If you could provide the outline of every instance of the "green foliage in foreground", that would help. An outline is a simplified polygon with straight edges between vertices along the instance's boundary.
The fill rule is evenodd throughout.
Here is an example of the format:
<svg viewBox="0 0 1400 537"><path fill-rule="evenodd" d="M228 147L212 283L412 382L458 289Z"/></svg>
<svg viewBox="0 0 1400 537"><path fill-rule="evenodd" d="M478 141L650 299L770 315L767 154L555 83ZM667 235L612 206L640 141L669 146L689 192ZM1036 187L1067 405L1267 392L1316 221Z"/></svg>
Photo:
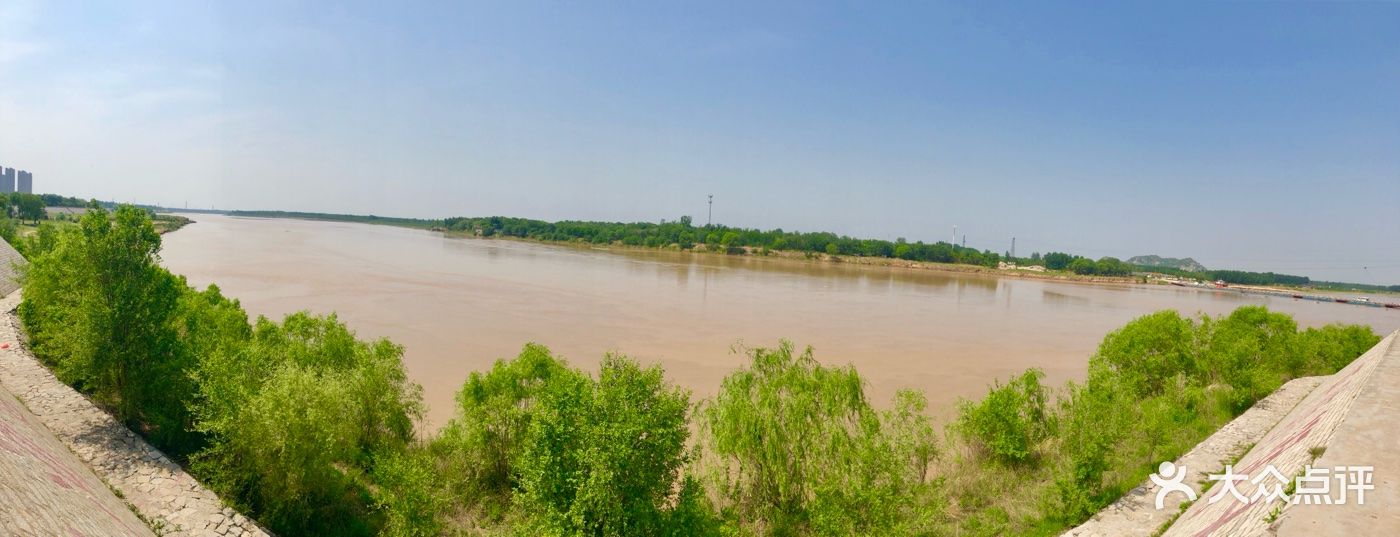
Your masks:
<svg viewBox="0 0 1400 537"><path fill-rule="evenodd" d="M484 507L485 519L497 518L503 509L516 509L519 528L534 534L563 535L691 535L713 526L697 482L681 475L690 460L688 417L691 407L688 393L667 383L660 367L643 367L623 356L605 356L597 379L574 369L539 345L528 345L515 360L499 361L488 374L474 373L458 396L459 414L432 445L447 476L441 485L468 507Z"/></svg>
<svg viewBox="0 0 1400 537"><path fill-rule="evenodd" d="M1289 316L1245 306L1224 317L1185 318L1170 310L1147 315L1108 335L1090 360L1088 381L1053 391L1035 369L994 385L983 400L963 402L940 443L919 392L902 391L885 411L872 405L855 368L826 366L789 344L748 350L748 364L726 377L715 398L692 405L690 394L666 381L663 370L619 356L605 356L596 376L575 369L540 345L527 345L519 356L470 377L458 395L458 415L436 438L418 441L413 424L422 414L420 390L406 379L399 347L386 340L361 341L336 318L301 314L250 323L244 310L213 287L199 292L157 265L160 242L146 211L122 206L113 217L95 208L74 227L50 228L24 247L30 259L20 313L35 352L58 373L189 467L226 499L282 535L362 535L423 536L445 534L592 535L968 535L1053 534L1081 521L1138 483L1162 460L1175 458L1289 379L1338 371L1379 340L1367 327L1337 325L1300 331Z"/></svg>
<svg viewBox="0 0 1400 537"><path fill-rule="evenodd" d="M644 368L624 357L610 356L604 358L597 381L580 374L558 376L543 391L517 464L520 476L516 499L540 533L552 535L683 535L692 533L685 525L690 505L675 506L679 501L696 502L695 484L681 481L681 467L689 460L687 419L690 406L688 393L667 383L659 366Z"/></svg>
<svg viewBox="0 0 1400 537"><path fill-rule="evenodd" d="M294 314L280 324L262 318L252 327L238 302L225 299L214 286L199 292L158 265L159 238L146 211L122 205L111 218L101 208L88 211L76 226L45 231L26 249L31 261L24 276L25 298L19 312L36 354L66 380L89 394L177 460L190 460L195 475L283 535L372 534L383 517L370 497L373 490L390 499L395 491L374 485L373 475L399 476L409 473L400 466L375 474L375 461L404 452L413 437L413 420L421 413L417 387L407 382L400 359L402 349L385 340L361 343L336 318Z"/></svg>
<svg viewBox="0 0 1400 537"><path fill-rule="evenodd" d="M1041 371L1032 369L1015 378L1004 386L996 384L982 401L975 403L966 400L960 407L956 429L967 438L976 441L992 460L1008 464L1025 463L1032 454L1032 450L1053 432L1054 424L1047 414L1047 390L1040 382L1044 375Z"/></svg>
<svg viewBox="0 0 1400 537"><path fill-rule="evenodd" d="M716 460L717 489L730 519L771 534L865 535L917 533L927 531L936 507L931 508L933 485L927 481L927 469L935 450L933 428L923 411L926 405L923 394L906 390L898 394L892 412L877 413L864 394L864 382L852 366L830 368L818 364L809 350L795 356L792 344L785 342L776 349L750 349L751 365L727 376L716 399L705 407L703 424L708 433L709 448Z"/></svg>
<svg viewBox="0 0 1400 537"><path fill-rule="evenodd" d="M250 339L205 356L194 373L201 397L194 403L200 431L210 436L210 446L193 456L196 473L208 477L219 491L240 499L272 526L293 534L359 533L354 520L363 516L366 507L357 497L368 484L362 474L372 471L376 456L391 456L402 451L413 437L412 419L422 415L416 387L407 382L401 362L402 348L385 340L369 343L359 341L334 316L321 318L301 313L288 316L282 324L259 318Z"/></svg>
<svg viewBox="0 0 1400 537"><path fill-rule="evenodd" d="M1245 306L1224 317L1183 318L1174 311L1161 311L1135 320L1107 336L1090 362L1088 382L1068 386L1053 407L1040 395L1039 372L1029 371L1006 385L996 385L980 403L963 403L951 442L963 446L954 466L980 477L956 483L951 492L956 502L976 512L960 521L958 529L973 534L1048 532L1077 524L1147 477L1160 461L1174 459L1290 379L1301 376L1332 374L1380 340L1368 327L1335 325L1299 331L1291 317L1256 306ZM996 499L985 494L988 487L1016 500ZM980 513L1005 513L991 524Z"/></svg>
<svg viewBox="0 0 1400 537"><path fill-rule="evenodd" d="M67 229L62 237L46 236L33 248L28 248L32 261L25 276L25 299L19 310L37 355L47 358L60 378L91 393L97 401L111 407L119 420L143 424L150 434L167 443L187 447L190 416L183 402L192 396L192 385L182 373L193 363L192 349L181 344L175 316L187 285L155 263L160 240L144 211L124 206L110 221L104 211L93 211L84 216L77 227Z"/></svg>

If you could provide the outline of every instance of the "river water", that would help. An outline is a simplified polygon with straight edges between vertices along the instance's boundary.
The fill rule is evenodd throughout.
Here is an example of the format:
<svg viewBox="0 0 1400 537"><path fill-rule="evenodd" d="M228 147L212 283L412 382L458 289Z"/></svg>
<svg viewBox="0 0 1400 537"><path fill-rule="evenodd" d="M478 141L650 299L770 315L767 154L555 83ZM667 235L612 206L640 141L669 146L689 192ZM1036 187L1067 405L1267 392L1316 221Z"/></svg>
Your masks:
<svg viewBox="0 0 1400 537"><path fill-rule="evenodd" d="M858 266L779 259L659 251L607 250L500 240L446 237L436 232L361 224L189 214L197 222L164 237L163 264L199 287L214 283L251 313L275 318L299 310L337 314L363 338L387 337L404 346L407 373L424 388L429 428L439 426L452 416L453 396L470 372L487 369L496 359L514 356L526 341L545 344L577 366L594 371L604 353L616 352L663 365L669 378L703 398L714 394L724 375L745 362L731 350L739 345L773 346L782 338L813 349L822 363L855 365L869 383L869 393L882 407L898 388L923 389L935 415L946 417L959 397L979 397L991 382L1034 366L1043 369L1052 383L1084 378L1088 358L1106 333L1136 317L1160 309L1222 314L1244 304L1261 304L1292 314L1305 327L1337 322L1367 323L1383 334L1400 327L1400 311L1166 286L1102 286L891 267Z"/></svg>

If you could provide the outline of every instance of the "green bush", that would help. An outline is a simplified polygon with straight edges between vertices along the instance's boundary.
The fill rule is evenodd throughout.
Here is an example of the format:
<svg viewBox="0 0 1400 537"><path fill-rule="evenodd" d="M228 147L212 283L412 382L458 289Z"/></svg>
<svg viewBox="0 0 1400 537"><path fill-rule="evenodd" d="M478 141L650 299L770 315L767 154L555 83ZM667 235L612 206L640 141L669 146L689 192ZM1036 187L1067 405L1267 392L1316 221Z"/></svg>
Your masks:
<svg viewBox="0 0 1400 537"><path fill-rule="evenodd" d="M1299 335L1297 346L1302 359L1297 361L1301 365L1291 373L1299 376L1325 374L1342 369L1358 356L1374 346L1381 339L1368 327L1357 325L1345 325L1333 324L1318 328L1309 328Z"/></svg>
<svg viewBox="0 0 1400 537"><path fill-rule="evenodd" d="M78 226L52 238L52 247L33 257L24 277L25 300L18 310L36 354L54 366L59 378L91 394L98 402L111 409L120 420L152 427L157 438L177 437L189 418L183 402L192 396L182 374L192 360L180 346L173 316L185 287L183 281L157 265L160 241L145 211L123 205L110 219L105 211L93 210L84 215Z"/></svg>
<svg viewBox="0 0 1400 537"><path fill-rule="evenodd" d="M489 501L492 509L504 508L519 480L513 466L523 451L532 420L538 412L538 401L541 391L559 378L579 375L562 361L553 357L548 349L540 345L528 344L514 360L497 360L489 373L473 372L457 395L458 415L446 425L433 445L433 450L439 453L455 494L467 499Z"/></svg>
<svg viewBox="0 0 1400 537"><path fill-rule="evenodd" d="M1044 373L1036 369L1031 369L1014 378L1006 385L995 384L986 397L979 402L964 401L960 406L956 430L973 442L998 462L1009 464L1023 463L1032 459L1037 446L1051 434L1053 425L1046 409L1047 393L1041 382Z"/></svg>
<svg viewBox="0 0 1400 537"><path fill-rule="evenodd" d="M681 471L690 458L686 445L689 434L687 419L690 407L688 393L667 383L659 366L644 368L624 357L610 355L604 358L597 382L582 374L554 376L539 394L538 411L530 424L528 437L518 461L520 484L516 497L538 531L551 535L689 535L694 528L677 527L673 514L694 515L694 505L685 505L676 510L679 500L698 501L693 482L682 480Z"/></svg>
<svg viewBox="0 0 1400 537"><path fill-rule="evenodd" d="M416 443L413 425L422 415L420 390L404 374L401 348L385 340L362 342L333 316L289 315L280 323L261 318L250 327L245 311L213 286L200 292L158 266L159 239L146 212L123 206L112 214L94 208L69 229L44 225L21 245L30 260L20 314L35 353L69 381L178 459L193 452L191 470L230 501L283 535L437 535L483 521L525 535L804 535L1053 533L1082 520L1143 480L1161 460L1173 459L1290 378L1335 373L1380 340L1368 327L1335 325L1300 331L1290 317L1250 305L1223 317L1184 318L1172 311L1146 315L1108 335L1090 361L1087 383L1070 385L1053 404L1037 369L993 387L982 401L963 403L947 432L957 451L930 477L937 442L922 393L901 391L889 410L876 411L867 400L862 379L852 367L824 367L786 342L774 349L751 349L749 365L726 377L716 397L701 407L699 429L711 481L695 478L698 452L690 443L689 393L666 382L662 371L618 356L605 357L597 379L570 367L541 346L527 344L518 357L471 376L458 395L458 414L435 441ZM823 235L804 249L817 252L824 245L858 255L916 255L899 247ZM765 244L744 231L706 234L713 243ZM656 236L598 234L592 239L655 242ZM1093 270L1111 274L1116 260L1105 258ZM1058 258L1072 268L1090 261Z"/></svg>
<svg viewBox="0 0 1400 537"><path fill-rule="evenodd" d="M289 316L280 324L260 318L245 345L228 347L205 357L194 374L201 396L196 405L199 429L210 436L210 446L193 457L196 472L206 477L216 489L259 515L262 521L281 534L368 534L370 529L364 520L369 509L364 498L365 472L372 470L376 455L400 452L412 438L412 422L422 414L417 387L407 382L400 359L402 349L384 340L372 343L361 342L335 318L298 313Z"/></svg>
<svg viewBox="0 0 1400 537"><path fill-rule="evenodd" d="M473 373L458 394L458 414L429 446L437 470L443 474L444 487L452 493L452 509L489 524L510 521L517 531L553 535L691 535L713 533L718 526L698 481L681 475L693 456L689 450L689 393L667 383L660 367L643 367L621 356L606 356L597 380L569 366L543 346L529 344L514 359L497 361L488 373Z"/></svg>
<svg viewBox="0 0 1400 537"><path fill-rule="evenodd" d="M389 452L375 461L373 476L375 484L374 503L383 519L379 535L385 537L432 537L442 533L444 526L442 519L450 503L448 494L440 484L440 477L430 453L422 450L411 450L402 453Z"/></svg>
<svg viewBox="0 0 1400 537"><path fill-rule="evenodd" d="M1107 336L1090 362L1088 383L1083 386L1070 385L1056 412L1059 425L1053 487L1045 494L1043 516L1065 527L1082 521L1150 474L1161 460L1173 460L1292 377L1336 373L1380 339L1365 326L1332 326L1299 332L1292 317L1257 306L1244 306L1223 317L1203 316L1194 322L1168 310L1142 316Z"/></svg>
<svg viewBox="0 0 1400 537"><path fill-rule="evenodd" d="M915 532L924 519L916 514L922 512L927 464L933 453L933 434L923 410L922 394L901 393L894 411L882 416L867 403L862 380L852 367L830 368L818 364L809 350L794 356L792 343L783 342L777 349L750 349L751 365L725 377L718 396L703 409L703 426L719 472L715 483L731 516L775 535L814 532L820 534L878 534Z"/></svg>
<svg viewBox="0 0 1400 537"><path fill-rule="evenodd" d="M1165 384L1179 374L1197 374L1194 354L1196 350L1196 325L1173 310L1164 310L1140 317L1105 336L1096 353L1090 360L1090 385L1096 387L1099 383L1108 381L1111 375L1112 382L1122 383L1134 395L1147 396L1160 393Z"/></svg>

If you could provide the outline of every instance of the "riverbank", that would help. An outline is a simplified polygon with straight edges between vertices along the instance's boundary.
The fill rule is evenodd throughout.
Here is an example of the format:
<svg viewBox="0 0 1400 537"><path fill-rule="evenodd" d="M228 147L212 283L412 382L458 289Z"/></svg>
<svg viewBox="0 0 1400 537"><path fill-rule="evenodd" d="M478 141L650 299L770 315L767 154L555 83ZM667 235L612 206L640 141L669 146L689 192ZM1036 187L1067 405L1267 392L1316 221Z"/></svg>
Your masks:
<svg viewBox="0 0 1400 537"><path fill-rule="evenodd" d="M579 497L618 497L610 488L575 490L538 477L605 487L628 482L658 483L659 490L679 490L670 465L664 482L636 467L638 457L682 464L689 445L707 446L715 468L798 465L799 470L760 478L790 479L794 487L851 495L796 502L731 492L752 489L698 478L683 498L715 497L718 509L679 500L635 511L680 532L714 516L733 533L789 525L799 534L1047 534L1079 521L1149 475L1143 461L1174 458L1292 376L1330 374L1375 342L1367 328L1334 326L1300 332L1288 317L1251 306L1201 324L1166 310L1099 331L1094 323L1177 298L1194 309L1211 293L1108 290L885 270L754 270L757 261L676 253L616 256L529 245L460 241L399 229L219 217L206 219L183 248L205 247L207 267L235 266L243 273L217 278L239 302L210 289L144 316L91 300L114 274L169 278L147 252L145 273L115 263L92 265L93 277L74 279L61 268L86 261L41 254L30 272L26 327L49 363L84 368L83 355L44 343L91 337L103 352L151 352L114 364L147 384L104 386L104 371L83 373L95 401L138 401L147 393L169 394L181 378L200 379L170 405L145 404L129 415L156 417L186 410L196 418L190 431L213 431L193 469L240 505L270 506L256 513L284 534L330 534L356 523L370 531L409 523L429 534L484 502L499 506L469 524L523 530L547 524L544 495L560 489ZM598 367L554 358L534 344L511 363L468 367L468 361L501 357L452 344L446 369L422 378L460 379L462 370L491 372L470 378L457 393L484 394L482 399L458 399L459 421L421 450L407 438L421 405L404 350L420 348L408 342L361 341L334 317L291 316L281 323L258 321L256 338L250 337L240 297L257 290L294 302L298 312L329 290L341 293L325 311L351 311L359 299L375 312L422 331L422 317L448 322L435 332L472 340L538 341L540 334L586 347L585 357L659 341L670 349L633 360L610 354ZM798 358L793 345L756 349L735 359L704 350L678 360L674 343L688 337L717 346L758 329L758 342L793 333L852 349L819 369L814 354ZM1086 329L1103 342L1088 368L1108 373L1085 389L1062 392L1040 370L1068 346L1055 338ZM142 334L181 325L207 330L178 332L167 363L190 364L170 371L141 368L160 359L158 346L106 340L108 333L63 321L85 311L115 312L112 322ZM1006 376L995 369L1020 358L1033 368L956 407L953 425L935 428L922 392L944 397ZM522 422L518 403L490 395L492 387L537 386L524 420L536 425L506 443L477 444L490 423ZM627 468L617 479L597 480L553 461L581 460L578 450L615 457L585 468ZM947 387L899 392L889 410L874 408L868 387L901 388L923 374ZM324 352L366 358L352 366L322 371L317 363L275 362L279 356L320 356ZM1005 342L1019 335L1028 350L972 356L962 342ZM82 252L104 237L68 233L52 253ZM1163 363L1143 362L1136 341L1188 356ZM321 416L369 417L392 428L349 427ZM679 372L693 384L697 365L720 370L715 381L682 387ZM814 414L805 402L819 399L852 401ZM125 207L121 232L149 227ZM588 513L593 521L627 521L625 512ZM583 431L578 440L548 441L554 430ZM626 417L668 408L666 422ZM230 349L190 362L212 341ZM686 518L648 516L684 504ZM551 372L538 383L526 378L543 365ZM1219 362L1226 351L1258 360ZM355 342L355 353L321 342ZM390 431L397 436L361 437L364 430ZM865 424L849 443L847 423ZM217 317L232 321L218 327L197 321ZM389 379L387 385L352 382L360 378ZM500 468L488 476L472 475L473 468ZM337 517L319 516L341 499ZM380 457L357 458L361 444ZM296 287L277 285L267 278L289 278ZM359 408L358 401L392 401ZM713 397L691 395L719 387ZM812 444L840 451L807 451ZM140 289L141 279L118 288Z"/></svg>
<svg viewBox="0 0 1400 537"><path fill-rule="evenodd" d="M17 291L0 300L0 386L13 393L57 440L103 482L155 531L166 537L209 535L264 537L269 535L252 521L224 506L216 494L204 487L182 468L80 393L59 380L37 359L23 342L19 320L14 311L20 302L21 292ZM120 512L102 514L103 518L112 517L119 525L103 525L98 532L87 534L142 535L141 531L121 522L126 511L124 505ZM64 479L67 488L85 486L98 498L108 491L74 477ZM59 512L65 508L62 496L48 495L40 499L46 508ZM44 528L39 521L25 523L35 528ZM41 517L41 512L25 512L27 516ZM81 477L82 471L72 474Z"/></svg>
<svg viewBox="0 0 1400 537"><path fill-rule="evenodd" d="M406 346L405 359L412 379L423 384L430 430L447 422L466 371L489 369L496 359L517 354L523 341L539 341L586 367L595 367L605 351L614 350L664 365L677 381L701 396L712 396L724 375L741 362L730 350L737 341L770 346L783 337L814 348L825 359L856 365L868 374L873 398L884 403L901 387L929 392L931 406L945 415L959 397L977 397L987 383L1032 366L1045 369L1050 383L1084 380L1084 357L1092 354L1103 335L1138 316L1169 307L1185 314L1225 314L1242 304L1257 303L1294 314L1304 326L1319 327L1332 322L1366 323L1387 332L1400 325L1400 317L1379 310L1134 283L1098 283L1003 276L979 267L938 270L776 256L742 255L503 239L464 240L395 226L368 226L293 219L236 218L219 215L192 215L199 223L163 237L162 263L198 288L216 283L227 296L238 298L251 315L275 319L300 310L337 314L355 330L370 337L386 337Z"/></svg>
<svg viewBox="0 0 1400 537"><path fill-rule="evenodd" d="M18 237L28 237L37 233L40 225L45 224L50 224L56 227L61 228L76 226L82 212L72 211L52 212L48 219L31 224L20 222L17 232ZM152 219L152 224L158 234L169 234L195 222L191 218L179 215L164 213L156 213Z"/></svg>
<svg viewBox="0 0 1400 537"><path fill-rule="evenodd" d="M1089 275L1082 275L1067 271L1004 269L979 265L916 261L890 257L861 256L750 247L733 248L728 251L709 251L706 243L699 243L693 248L682 248L676 244L658 247L626 245L619 241L607 244L598 244L574 240L559 241L507 236L481 237L472 232L448 230L436 220L355 215L276 211L231 211L227 216L253 218L284 218L319 221L359 223L421 229L442 233L445 237L468 239L508 240L577 247L641 251L680 251L698 254L737 255L871 266L894 267L945 272L987 274L1002 277L1116 285L1147 283L1144 278Z"/></svg>
<svg viewBox="0 0 1400 537"><path fill-rule="evenodd" d="M610 244L597 244L578 241L555 241L506 236L492 237L482 237L469 233L433 229L445 237L468 240L507 241L550 245L592 250L645 252L666 251L686 253L696 255L731 256L823 264L842 264L852 266L887 267L965 274L973 274L1022 279L1107 285L1153 285L1141 277L1122 277L1081 275L1066 271L1037 271L1021 269L1005 269L976 265L915 261L896 258L857 256L745 247L729 252L708 250L704 244L698 244L695 248L685 249L675 245L663 247L632 246L617 242Z"/></svg>
<svg viewBox="0 0 1400 537"><path fill-rule="evenodd" d="M107 535L115 537L153 537L154 533L82 462L0 383L0 535Z"/></svg>
<svg viewBox="0 0 1400 537"><path fill-rule="evenodd" d="M152 222L158 234L164 234L176 231L194 222L192 219L183 216L170 214L158 213L152 218Z"/></svg>
<svg viewBox="0 0 1400 537"><path fill-rule="evenodd" d="M781 230L765 231L722 226L699 228L690 227L689 218L659 224L604 222L548 222L508 217L427 219L278 211L232 211L225 214L239 217L280 218L377 224L441 232L454 237L479 238L483 234L492 238L502 237L551 244L580 243L595 246L598 238L615 239L625 235L629 242L610 240L605 247L644 250L674 250L704 252L717 241L716 236L722 233L721 245L735 238L741 246L726 246L724 254L775 256L923 269L950 272L981 272L1016 278L1108 284L1164 283L1180 272L1164 273L1149 266L1126 264L1111 258L1100 259L1112 268L1083 271L1051 270L1038 266L1033 271L1025 267L1007 266L997 254L959 247L942 242L931 244L864 240L827 233L785 233ZM1303 286L1303 290L1366 294L1400 293L1400 286L1393 286L1393 291L1379 286L1319 281L1317 287ZM1276 281L1273 286L1295 287L1277 282L1289 277L1306 282L1309 278L1228 270L1192 275L1203 282L1221 279L1236 281L1234 276L1213 274L1227 273L1266 277ZM923 261L937 255L952 256L956 263ZM560 239L554 225L566 226L568 239ZM811 240L825 241L825 250L811 244ZM787 245L779 249L768 249L769 243ZM931 253L928 248L945 248L942 254ZM1096 262L1077 256L1069 256L1070 260ZM673 228L658 236L657 228ZM695 242L693 249L680 247Z"/></svg>
<svg viewBox="0 0 1400 537"><path fill-rule="evenodd" d="M1062 537L1138 537L1212 534L1226 536L1285 535L1393 535L1400 531L1400 517L1394 513L1395 502L1400 500L1400 481L1393 477L1400 469L1400 441L1388 430L1399 411L1400 347L1400 330L1381 340L1345 368L1332 375L1291 380L1172 463L1188 474L1180 482L1197 495L1194 504L1183 494L1166 494L1161 509L1155 505L1160 488L1149 478L1079 526L1064 533ZM1226 465L1260 477L1266 464L1287 478L1301 475L1306 465L1327 469L1365 465L1373 470L1376 478L1363 503L1354 501L1336 505L1311 502L1261 501L1242 504L1229 499L1209 500L1210 474L1221 474ZM1242 482L1235 485L1244 498L1256 498L1255 492L1271 483Z"/></svg>

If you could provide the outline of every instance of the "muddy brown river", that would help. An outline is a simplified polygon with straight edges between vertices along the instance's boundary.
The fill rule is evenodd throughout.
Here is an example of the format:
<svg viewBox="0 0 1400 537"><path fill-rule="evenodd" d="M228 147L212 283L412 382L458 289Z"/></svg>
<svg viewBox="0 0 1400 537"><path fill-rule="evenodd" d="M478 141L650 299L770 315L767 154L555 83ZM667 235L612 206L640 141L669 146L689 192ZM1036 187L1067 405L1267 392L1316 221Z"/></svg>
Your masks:
<svg viewBox="0 0 1400 537"><path fill-rule="evenodd" d="M1244 304L1262 304L1294 315L1302 326L1355 321L1385 333L1400 327L1400 311L1166 286L1102 286L890 267L856 266L791 260L660 251L615 251L489 239L449 238L435 232L362 224L190 214L197 222L164 237L163 264L199 287L215 282L252 315L280 316L299 310L337 314L364 338L387 337L406 347L404 358L411 379L423 385L430 429L452 417L453 395L471 371L487 369L496 359L515 355L526 341L545 344L577 366L593 371L604 353L616 352L663 365L669 378L703 398L713 395L725 374L745 362L735 345L772 346L781 338L814 348L818 361L834 364L853 363L868 381L871 395L880 406L899 388L923 389L935 414L946 417L959 397L978 397L991 382L1033 366L1045 370L1051 383L1083 378L1092 351L1106 333L1142 314L1161 309L1222 314Z"/></svg>

